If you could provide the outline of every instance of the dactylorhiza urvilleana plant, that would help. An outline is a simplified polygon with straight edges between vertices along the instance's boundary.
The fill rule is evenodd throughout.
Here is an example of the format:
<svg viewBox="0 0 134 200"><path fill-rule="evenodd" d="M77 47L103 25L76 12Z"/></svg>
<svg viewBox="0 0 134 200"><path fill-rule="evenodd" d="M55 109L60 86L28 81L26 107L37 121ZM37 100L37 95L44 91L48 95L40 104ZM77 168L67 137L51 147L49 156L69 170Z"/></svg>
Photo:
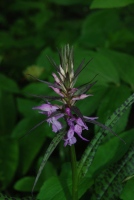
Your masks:
<svg viewBox="0 0 134 200"><path fill-rule="evenodd" d="M40 98L46 102L41 105L33 108L35 110L39 110L39 114L40 113L46 116L46 119L36 126L36 127L44 122L46 122L52 126L52 131L56 133L56 135L48 148L41 165L34 184L33 190L35 186L43 168L47 160L52 152L60 141L63 140L64 142L64 146L70 146L71 154L72 176L72 199L74 200L78 199L78 178L79 174L78 173L76 157L74 144L77 142L77 136L83 140L89 142L86 138L84 138L82 134L83 130L88 130L87 122L92 123L99 126L103 129L111 132L117 136L111 129L110 127L104 125L97 121L97 117L84 116L79 109L75 105L77 101L82 100L93 95L87 93L89 90L97 81L85 83L77 88L75 86L76 81L81 71L86 67L89 62L84 66L84 61L79 65L75 72L74 70L73 53L73 48L71 48L67 45L59 51L60 61L60 65L57 65L51 58L50 60L56 69L56 73L52 74L54 78L54 83L50 83L42 80L36 79L48 85L55 93L60 96L39 96L33 95ZM58 104L54 104L50 103L54 100L59 102Z"/></svg>

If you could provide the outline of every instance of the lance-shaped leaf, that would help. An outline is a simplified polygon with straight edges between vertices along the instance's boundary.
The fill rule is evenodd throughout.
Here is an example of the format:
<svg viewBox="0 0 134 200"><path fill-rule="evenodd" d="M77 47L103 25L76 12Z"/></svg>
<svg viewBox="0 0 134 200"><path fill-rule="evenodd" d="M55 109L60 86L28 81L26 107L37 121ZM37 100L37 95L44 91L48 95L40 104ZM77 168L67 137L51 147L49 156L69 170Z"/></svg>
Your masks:
<svg viewBox="0 0 134 200"><path fill-rule="evenodd" d="M78 95L86 93L92 86L96 84L97 81L93 82L94 83L88 82L88 83L81 85L83 86L78 87L78 89L74 94L74 95Z"/></svg>
<svg viewBox="0 0 134 200"><path fill-rule="evenodd" d="M38 180L45 165L48 159L58 144L63 138L65 134L65 129L63 129L57 134L56 135L53 139L48 148L45 154L41 164L37 175L32 189L32 194L33 192L35 187Z"/></svg>
<svg viewBox="0 0 134 200"><path fill-rule="evenodd" d="M82 60L82 61L74 73L74 78L73 82L75 83L81 70L82 70L85 60L86 59Z"/></svg>
<svg viewBox="0 0 134 200"><path fill-rule="evenodd" d="M47 57L50 62L55 68L59 73L59 67L55 62L50 56L47 56Z"/></svg>
<svg viewBox="0 0 134 200"><path fill-rule="evenodd" d="M82 157L78 164L78 174L79 178L83 178L87 172L94 158L94 156L98 148L98 147L101 142L103 138L103 136L101 132L98 132L95 136L93 140L90 143L84 152Z"/></svg>
<svg viewBox="0 0 134 200"><path fill-rule="evenodd" d="M64 117L64 114L59 110L58 110L54 112L47 118L47 120L51 118L56 116L57 115L61 115L60 119L63 115Z"/></svg>
<svg viewBox="0 0 134 200"><path fill-rule="evenodd" d="M74 59L73 52L73 47L72 47L69 52L68 63L69 61L69 65L68 68L69 66L68 70L70 74L71 73L73 69L72 66L72 65L74 62L73 57Z"/></svg>
<svg viewBox="0 0 134 200"><path fill-rule="evenodd" d="M82 114L78 108L74 106L73 106L70 108L71 110L72 111L79 117L84 121L83 115Z"/></svg>
<svg viewBox="0 0 134 200"><path fill-rule="evenodd" d="M89 122L99 126L100 127L104 130L106 130L110 132L117 137L123 142L125 143L123 144L126 144L124 140L117 135L113 130L112 132L112 129L107 126L106 126L95 120L85 119L83 119L87 122Z"/></svg>
<svg viewBox="0 0 134 200"><path fill-rule="evenodd" d="M82 178L87 172L94 158L96 152L102 140L107 132L107 130L103 130L103 131L98 132L94 138L88 146L83 154L83 155L79 163L78 168L79 177L81 177ZM134 92L118 109L114 112L106 122L105 125L108 127L112 128L123 114L132 104L134 101Z"/></svg>
<svg viewBox="0 0 134 200"><path fill-rule="evenodd" d="M44 100L54 101L55 100L59 100L63 99L63 97L55 96L48 96L40 95L28 94L29 95L34 97L43 99Z"/></svg>
<svg viewBox="0 0 134 200"><path fill-rule="evenodd" d="M59 85L55 84L42 80L39 79L29 74L27 74L36 80L43 83L47 84L50 88L51 85L52 87L61 89L61 87Z"/></svg>
<svg viewBox="0 0 134 200"><path fill-rule="evenodd" d="M80 64L76 70L74 74L74 79L76 79L80 73L81 73L84 68L86 68L86 66L90 63L92 59L91 59L86 63L87 64L83 66L85 59L80 63Z"/></svg>
<svg viewBox="0 0 134 200"><path fill-rule="evenodd" d="M22 139L22 138L30 133L35 129L41 125L46 121L46 119L37 124L32 128L25 134L18 139Z"/></svg>
<svg viewBox="0 0 134 200"><path fill-rule="evenodd" d="M128 176L132 175L134 172L134 166L133 168L134 162L134 144L133 142L128 151L119 162L116 163L118 164L114 164L100 174L95 181L95 185L93 187L94 190L94 194L92 198L90 199L95 199L99 200L103 199L104 200L111 199L109 200L114 200L118 198L123 188L124 183L123 180Z"/></svg>
<svg viewBox="0 0 134 200"><path fill-rule="evenodd" d="M108 119L106 123L106 125L107 125L112 128L119 119L127 109L131 106L134 101L134 92L119 108L115 110L115 111Z"/></svg>

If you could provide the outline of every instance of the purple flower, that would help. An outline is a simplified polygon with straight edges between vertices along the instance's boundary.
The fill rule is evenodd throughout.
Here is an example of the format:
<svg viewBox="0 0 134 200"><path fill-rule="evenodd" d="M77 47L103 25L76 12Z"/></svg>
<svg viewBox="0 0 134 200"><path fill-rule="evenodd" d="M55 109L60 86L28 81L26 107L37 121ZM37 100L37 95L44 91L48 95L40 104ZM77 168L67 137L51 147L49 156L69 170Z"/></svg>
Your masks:
<svg viewBox="0 0 134 200"><path fill-rule="evenodd" d="M70 128L67 133L66 138L64 138L64 142L65 140L64 145L65 146L70 145L71 147L71 145L76 143L77 140L76 139L74 136L74 131L73 127L70 127Z"/></svg>
<svg viewBox="0 0 134 200"><path fill-rule="evenodd" d="M49 124L49 125L52 124L52 129L54 133L55 131L55 133L61 130L62 128L62 124L55 118L57 117L53 117L51 118L50 118L46 120Z"/></svg>
<svg viewBox="0 0 134 200"><path fill-rule="evenodd" d="M92 96L92 94L86 94L91 87L96 83L96 81L92 83L89 82L82 85L77 88L75 87L74 86L80 72L84 69L83 62L80 64L76 71L74 71L73 60L73 51L72 47L71 50L68 44L62 50L60 53L60 60L61 62L59 66L53 61L52 62L56 69L57 69L57 73L52 73L52 74L54 78L54 83L50 83L45 81L39 80L40 81L47 84L48 86L54 90L56 94L60 95L58 96L52 96L54 97L46 96L38 96L47 102L53 100L55 100L63 104L61 105L53 105L50 103L43 104L39 106L32 108L38 110L43 114L47 116L47 117L46 121L50 124L52 125L52 131L56 133L63 129L63 123L61 123L60 119L62 118L64 122L64 126L66 131L66 134L63 139L64 141L64 146L75 144L77 140L76 137L79 136L82 140L87 141L89 140L85 139L82 135L83 130L88 130L88 128L86 124L86 122L90 122L91 123L96 124L104 128L106 126L99 124L101 123L94 121L98 118L96 117L91 117L83 116L79 109L75 106L75 105L78 100L82 100L90 96Z"/></svg>
<svg viewBox="0 0 134 200"><path fill-rule="evenodd" d="M77 118L74 120L74 118L71 119L68 119L68 124L70 127L65 138L64 139L65 143L64 141L64 146L69 145L71 146L72 144L76 143L77 140L76 139L74 136L74 133L78 133L77 134L82 140L89 141L83 137L82 138L82 134L81 136L83 130L85 129L88 130L88 128L84 123L82 120L83 119Z"/></svg>
<svg viewBox="0 0 134 200"><path fill-rule="evenodd" d="M40 110L40 113L45 114L46 112L49 117L53 112L54 112L59 109L58 106L52 105L50 103L46 104L43 104L39 106L31 108L34 109Z"/></svg>
<svg viewBox="0 0 134 200"><path fill-rule="evenodd" d="M83 122L81 118L77 118L76 121L77 125L81 126L82 128L88 130L88 128L84 122Z"/></svg>

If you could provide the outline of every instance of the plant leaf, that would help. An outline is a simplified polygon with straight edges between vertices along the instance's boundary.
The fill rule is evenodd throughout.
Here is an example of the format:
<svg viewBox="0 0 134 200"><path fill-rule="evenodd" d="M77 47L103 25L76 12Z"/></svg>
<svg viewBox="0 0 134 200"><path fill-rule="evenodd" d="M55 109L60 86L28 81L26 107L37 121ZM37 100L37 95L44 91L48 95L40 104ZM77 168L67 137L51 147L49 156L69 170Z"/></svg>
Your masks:
<svg viewBox="0 0 134 200"><path fill-rule="evenodd" d="M70 110L71 108L71 112L72 111L84 121L83 115L82 114L80 110L75 106L71 106Z"/></svg>
<svg viewBox="0 0 134 200"><path fill-rule="evenodd" d="M92 83L88 83L81 85L83 86L78 87L78 90L73 94L76 95L77 95L85 93L94 85L95 85L97 81L96 81Z"/></svg>
<svg viewBox="0 0 134 200"><path fill-rule="evenodd" d="M92 59L91 59L86 63L87 64L83 66L85 60L84 59L78 67L74 74L74 79L76 79L83 69L90 63Z"/></svg>
<svg viewBox="0 0 134 200"><path fill-rule="evenodd" d="M19 165L20 173L23 175L25 175L29 169L32 164L33 161L42 147L47 137L52 138L53 136L52 132L51 131L51 127L49 127L47 123L45 123L41 126L40 126L32 132L32 138L31 135L28 135L22 138L21 137L25 135L35 124L39 124L43 119L44 121L44 116L40 115L34 115L33 113L33 116L29 118L26 118L20 121L14 129L12 133L12 137L18 140L19 144L20 152L20 167Z"/></svg>
<svg viewBox="0 0 134 200"><path fill-rule="evenodd" d="M19 160L19 153L18 142L16 140L2 137L0 137L0 148L1 146L0 155L0 181L1 185L0 190L2 190L6 189L9 184L10 184L13 179L14 176L16 172Z"/></svg>
<svg viewBox="0 0 134 200"><path fill-rule="evenodd" d="M132 198L134 195L134 186L133 188L134 182L134 178L133 178L128 181L127 182L124 188L122 194L121 192L120 198L123 200L132 200Z"/></svg>
<svg viewBox="0 0 134 200"><path fill-rule="evenodd" d="M118 0L111 0L113 1L109 0L105 1L106 0L93 0L93 1L90 7L91 9L100 8L113 8L126 6L130 4L134 3L134 0L120 0L122 1Z"/></svg>
<svg viewBox="0 0 134 200"><path fill-rule="evenodd" d="M54 101L55 100L61 100L62 98L63 97L53 96L48 96L40 95L28 94L29 95L34 97L43 99L44 100Z"/></svg>
<svg viewBox="0 0 134 200"><path fill-rule="evenodd" d="M56 135L53 139L48 148L45 154L41 164L37 175L32 189L32 194L33 192L35 187L38 180L45 165L48 159L58 144L62 139L65 134L65 129L62 130L57 134Z"/></svg>
<svg viewBox="0 0 134 200"><path fill-rule="evenodd" d="M123 188L123 184L122 182L126 177L127 176L132 175L134 172L133 164L134 162L134 144L133 142L128 151L118 163L113 165L109 168L102 172L96 180L95 183L95 187L93 187L95 190L94 194L97 199L99 200L104 199L102 200L113 199L113 200L117 198L121 192Z"/></svg>
<svg viewBox="0 0 134 200"><path fill-rule="evenodd" d="M126 141L126 145L122 144L117 137L113 137L109 140L107 142L103 142L98 148L91 166L90 165L90 170L88 171L87 176L90 177L96 178L101 172L112 164L118 162L125 154L128 150L134 139L134 129L130 129L130 130L124 132L119 135ZM107 151L107 155L106 153Z"/></svg>
<svg viewBox="0 0 134 200"><path fill-rule="evenodd" d="M80 177L84 176L87 172L92 162L99 145L107 132L108 131L100 131L102 132L98 132L94 138L86 149L79 163L78 168L78 172ZM116 124L119 119L123 114L131 105L134 101L134 92L118 109L114 112L106 122L105 125L110 128L111 128Z"/></svg>
<svg viewBox="0 0 134 200"><path fill-rule="evenodd" d="M18 93L19 91L19 89L17 83L13 80L5 76L4 74L0 74L0 89L6 90L6 91Z"/></svg>
<svg viewBox="0 0 134 200"><path fill-rule="evenodd" d="M106 119L114 112L116 108L118 108L125 99L127 99L127 97L131 95L131 92L129 87L125 85L120 85L119 87L115 86L109 87L106 95L104 96L102 104L101 102L98 109L97 116L99 117L99 121L101 121L101 123L105 123ZM117 124L114 128L113 130L118 133L123 131L125 128L127 124L130 111L130 107L124 114L121 118ZM98 127L95 127L95 131L98 131ZM113 102L115 103L112 103Z"/></svg>
<svg viewBox="0 0 134 200"><path fill-rule="evenodd" d="M44 199L47 200L69 200L69 198L66 198L66 196L63 189L64 185L62 185L58 177L52 177L46 181L45 182L42 187L37 197L37 199L44 200Z"/></svg>
<svg viewBox="0 0 134 200"><path fill-rule="evenodd" d="M0 134L2 135L6 135L10 134L15 125L17 118L16 108L14 96L10 93L4 90L1 90L0 88Z"/></svg>
<svg viewBox="0 0 134 200"><path fill-rule="evenodd" d="M33 116L33 112L32 108L36 105L36 101L34 101L27 99L21 98L17 98L17 104L18 110L22 115L26 117Z"/></svg>
<svg viewBox="0 0 134 200"><path fill-rule="evenodd" d="M83 49L76 49L75 56L76 56L78 61L76 62L80 62L84 56L85 58L86 59L93 58L93 59L89 67L90 68L85 68L79 76L77 83L78 85L82 85L83 83L83 78L80 77L84 77L85 80L90 80L98 74L97 79L100 85L107 85L107 83L114 83L117 85L118 85L120 81L119 76L119 74L117 70L111 60L105 56L98 52L89 51L89 50L87 51ZM88 25L87 25L88 27L90 26ZM92 26L91 24L90 28Z"/></svg>
<svg viewBox="0 0 134 200"><path fill-rule="evenodd" d="M34 79L38 81L46 84L50 87L51 86L55 88L62 88L56 84L51 83L43 80L41 80L35 77L30 74L27 74L30 76Z"/></svg>

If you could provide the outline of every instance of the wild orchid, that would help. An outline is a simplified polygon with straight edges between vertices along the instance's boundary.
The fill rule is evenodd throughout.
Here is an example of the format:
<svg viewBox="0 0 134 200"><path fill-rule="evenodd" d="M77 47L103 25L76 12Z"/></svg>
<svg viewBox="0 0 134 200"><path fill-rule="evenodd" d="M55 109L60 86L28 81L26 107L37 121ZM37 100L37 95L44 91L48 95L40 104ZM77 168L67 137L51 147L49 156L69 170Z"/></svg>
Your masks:
<svg viewBox="0 0 134 200"><path fill-rule="evenodd" d="M46 96L42 95L40 96L32 95L42 99L43 99L44 103L42 105L34 107L33 110L38 110L41 114L46 116L45 120L36 126L36 127L44 122L46 122L52 126L52 130L57 136L56 145L50 148L54 149L61 139L64 141L64 146L70 146L71 152L71 157L73 184L73 189L72 194L73 200L77 200L78 198L77 190L78 182L78 175L77 170L75 150L74 145L77 141L77 136L83 140L89 143L89 140L83 136L83 130L89 131L89 127L87 125L88 122L97 125L103 129L111 132L117 136L110 127L104 125L97 121L98 117L94 117L84 116L76 105L77 102L86 98L89 98L93 95L88 93L88 92L98 81L88 82L76 88L75 84L80 73L87 65L90 61L85 65L83 60L75 71L74 68L73 48L67 45L59 51L60 63L58 66L51 58L50 60L55 68L57 73L53 73L54 83L49 82L37 79L37 80L42 82L50 87L57 95L55 96ZM48 158L49 150L44 159L38 174L35 181L33 189L34 189L36 183L40 175L41 171L45 164ZM59 104L53 104L52 101L57 101ZM52 143L51 147L54 144ZM59 139L58 137L59 134Z"/></svg>
<svg viewBox="0 0 134 200"><path fill-rule="evenodd" d="M59 54L60 56L60 63L59 67L54 61L52 61L57 71L57 74L53 73L54 81L56 81L52 84L38 79L40 81L45 83L59 95L61 97L54 96L50 97L46 96L37 96L48 102L42 105L32 108L40 111L38 112L47 116L46 123L47 121L50 126L51 123L52 127L52 131L58 134L58 133L63 127L62 123L59 121L62 117L64 119L66 126L66 132L64 138L63 137L64 142L64 146L70 145L70 146L76 143L77 139L76 138L76 133L82 140L89 141L82 136L82 131L84 130L88 130L88 128L86 124L86 122L90 122L91 123L96 124L101 127L109 130L113 133L111 129L96 121L97 117L91 117L83 116L83 115L80 111L75 105L77 101L82 100L91 96L93 95L91 94L86 94L88 91L97 81L85 83L77 88L74 87L75 84L79 74L87 65L87 63L85 66L83 60L82 62L78 67L76 71L74 71L73 54L73 48L70 48L69 45L66 45ZM51 104L48 100L50 101L55 100L60 101L63 105L59 105Z"/></svg>

